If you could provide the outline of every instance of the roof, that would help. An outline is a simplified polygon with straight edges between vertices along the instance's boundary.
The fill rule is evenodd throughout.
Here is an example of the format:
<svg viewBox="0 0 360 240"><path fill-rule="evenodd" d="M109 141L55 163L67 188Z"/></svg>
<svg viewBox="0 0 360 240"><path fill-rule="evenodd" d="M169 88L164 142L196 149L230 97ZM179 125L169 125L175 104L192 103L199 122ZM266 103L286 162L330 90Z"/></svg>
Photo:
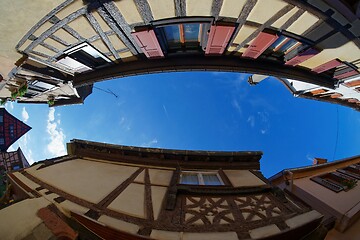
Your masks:
<svg viewBox="0 0 360 240"><path fill-rule="evenodd" d="M259 162L263 154L261 151L199 151L179 150L155 148L146 148L130 146L116 145L111 144L94 142L76 139L73 139L68 145L68 154L83 157L92 157L115 161L134 163L142 163L148 165L160 165L166 167L177 167L179 166L197 168L222 168L226 169L230 168L239 169L258 169L261 167Z"/></svg>
<svg viewBox="0 0 360 240"><path fill-rule="evenodd" d="M0 144L0 149L1 151L5 151L15 142L22 136L28 132L31 128L31 127L21 121L12 115L8 112L7 112L5 108L0 108L0 113L3 117L3 121L1 125L1 136L4 140L4 144Z"/></svg>
<svg viewBox="0 0 360 240"><path fill-rule="evenodd" d="M285 169L277 173L269 178L267 179L271 182L280 180L284 180L282 175L286 172L290 172L293 173L293 177L295 178L300 177L304 177L318 174L320 170L321 171L332 171L336 169L351 165L355 163L359 163L360 161L360 155L356 155L358 156L354 156L330 162L320 164L312 165L301 167L291 168Z"/></svg>

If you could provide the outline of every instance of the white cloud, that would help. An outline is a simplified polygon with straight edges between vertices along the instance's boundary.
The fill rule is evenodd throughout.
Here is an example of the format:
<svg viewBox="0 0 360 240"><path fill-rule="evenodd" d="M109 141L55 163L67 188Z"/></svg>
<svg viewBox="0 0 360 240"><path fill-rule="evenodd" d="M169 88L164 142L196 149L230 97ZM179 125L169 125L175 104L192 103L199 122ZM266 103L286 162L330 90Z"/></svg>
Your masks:
<svg viewBox="0 0 360 240"><path fill-rule="evenodd" d="M240 115L242 113L242 109L237 99L234 98L232 102L233 107L239 112Z"/></svg>
<svg viewBox="0 0 360 240"><path fill-rule="evenodd" d="M25 108L26 107L23 107L22 112L22 120L26 123L28 121L29 117L29 115Z"/></svg>
<svg viewBox="0 0 360 240"><path fill-rule="evenodd" d="M126 131L130 131L131 129L131 122L128 121L125 117L121 117L119 124L122 128L122 129Z"/></svg>
<svg viewBox="0 0 360 240"><path fill-rule="evenodd" d="M162 104L164 112L168 120L169 120L169 117L167 109L164 104L163 106Z"/></svg>
<svg viewBox="0 0 360 240"><path fill-rule="evenodd" d="M314 158L315 157L313 157L309 154L307 154L306 157L306 159L310 161L311 162L313 162Z"/></svg>
<svg viewBox="0 0 360 240"><path fill-rule="evenodd" d="M255 117L251 115L251 116L248 117L247 121L250 125L252 127L256 126L255 125Z"/></svg>
<svg viewBox="0 0 360 240"><path fill-rule="evenodd" d="M55 116L55 109L54 108L50 108L48 115L48 121L52 122L53 120L54 122Z"/></svg>
<svg viewBox="0 0 360 240"><path fill-rule="evenodd" d="M9 110L7 111L12 112L13 108L14 110L14 106L13 102L7 102L5 105L6 110Z"/></svg>
<svg viewBox="0 0 360 240"><path fill-rule="evenodd" d="M31 148L29 148L29 146L28 142L31 142L31 138L29 133L26 134L18 140L18 145L21 149L25 157L31 166L35 161L33 156L33 152ZM16 149L12 150L15 151L15 150Z"/></svg>
<svg viewBox="0 0 360 240"><path fill-rule="evenodd" d="M60 122L55 120L55 110L54 108L50 108L49 110L47 124L46 130L49 135L50 142L47 146L47 148L48 152L54 156L57 156L66 155L65 140L66 137L63 131L59 126Z"/></svg>
<svg viewBox="0 0 360 240"><path fill-rule="evenodd" d="M158 143L158 141L155 137L154 139L146 143L141 144L141 147L152 147L153 145Z"/></svg>
<svg viewBox="0 0 360 240"><path fill-rule="evenodd" d="M123 125L125 121L125 117L122 117L119 124L122 125Z"/></svg>
<svg viewBox="0 0 360 240"><path fill-rule="evenodd" d="M264 123L268 122L269 117L269 113L265 111L260 111L262 112L257 112L257 113L259 116L262 122Z"/></svg>

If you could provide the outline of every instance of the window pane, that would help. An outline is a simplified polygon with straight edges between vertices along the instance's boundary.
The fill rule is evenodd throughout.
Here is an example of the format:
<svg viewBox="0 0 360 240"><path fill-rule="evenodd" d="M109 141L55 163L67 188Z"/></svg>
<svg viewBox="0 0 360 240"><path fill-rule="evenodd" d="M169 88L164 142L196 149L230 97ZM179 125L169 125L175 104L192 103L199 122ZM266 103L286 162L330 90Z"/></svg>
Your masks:
<svg viewBox="0 0 360 240"><path fill-rule="evenodd" d="M180 42L180 37L179 26L177 25L171 25L173 26L168 26L164 27L164 31L166 38L169 43L172 42Z"/></svg>
<svg viewBox="0 0 360 240"><path fill-rule="evenodd" d="M183 173L181 177L181 184L186 184L199 185L199 183L197 174L185 173Z"/></svg>
<svg viewBox="0 0 360 240"><path fill-rule="evenodd" d="M199 36L199 34L200 24L185 24L183 25L184 27L185 41L188 42L198 42Z"/></svg>
<svg viewBox="0 0 360 240"><path fill-rule="evenodd" d="M218 174L203 174L202 177L203 175L204 184L207 185L222 185L221 181L220 180L217 175Z"/></svg>
<svg viewBox="0 0 360 240"><path fill-rule="evenodd" d="M290 40L283 45L279 50L281 52L285 52L295 45L296 44L299 42L293 39L292 39Z"/></svg>
<svg viewBox="0 0 360 240"><path fill-rule="evenodd" d="M272 50L276 48L286 41L288 38L284 36L281 36L268 48Z"/></svg>

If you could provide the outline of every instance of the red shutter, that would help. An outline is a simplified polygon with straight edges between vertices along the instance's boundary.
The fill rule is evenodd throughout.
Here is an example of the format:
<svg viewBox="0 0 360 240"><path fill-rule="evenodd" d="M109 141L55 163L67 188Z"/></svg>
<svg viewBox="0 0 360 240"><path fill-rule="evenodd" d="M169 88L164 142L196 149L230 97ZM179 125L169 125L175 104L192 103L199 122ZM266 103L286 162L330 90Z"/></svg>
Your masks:
<svg viewBox="0 0 360 240"><path fill-rule="evenodd" d="M278 39L278 36L275 34L265 32L261 32L252 42L251 44L243 54L242 56L245 57L247 57L255 59L259 57L264 51Z"/></svg>
<svg viewBox="0 0 360 240"><path fill-rule="evenodd" d="M353 76L357 74L359 74L359 72L355 70L354 70L347 72L333 77L337 79L342 79L348 77Z"/></svg>
<svg viewBox="0 0 360 240"><path fill-rule="evenodd" d="M343 63L339 60L337 59L333 59L335 60L332 60L316 67L312 69L312 71L317 73L321 73L328 70L336 67L342 64Z"/></svg>
<svg viewBox="0 0 360 240"><path fill-rule="evenodd" d="M236 27L232 26L211 26L208 40L205 53L207 55L222 55Z"/></svg>
<svg viewBox="0 0 360 240"><path fill-rule="evenodd" d="M359 86L360 84L360 80L354 80L356 81L347 82L343 84L348 87L352 87Z"/></svg>
<svg viewBox="0 0 360 240"><path fill-rule="evenodd" d="M164 55L161 48L154 31L152 30L143 30L145 31L134 32L136 33L131 33L137 43L147 58L160 58L164 57Z"/></svg>
<svg viewBox="0 0 360 240"><path fill-rule="evenodd" d="M295 66L305 61L318 54L319 52L318 50L311 48L310 48L291 59L284 64L286 65Z"/></svg>

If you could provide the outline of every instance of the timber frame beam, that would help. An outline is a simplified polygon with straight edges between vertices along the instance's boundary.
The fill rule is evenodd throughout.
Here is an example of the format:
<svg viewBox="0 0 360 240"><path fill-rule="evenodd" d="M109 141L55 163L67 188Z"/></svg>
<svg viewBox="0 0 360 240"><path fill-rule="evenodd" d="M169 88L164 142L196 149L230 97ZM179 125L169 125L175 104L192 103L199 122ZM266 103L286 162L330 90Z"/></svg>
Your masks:
<svg viewBox="0 0 360 240"><path fill-rule="evenodd" d="M147 59L124 63L113 66L106 67L93 72L79 74L74 76L73 82L75 87L83 86L106 80L136 75L178 71L213 71L236 72L267 75L284 78L288 78L329 88L335 89L336 82L333 78L313 73L305 69L296 68L271 61L257 59L256 61L251 59L240 59L235 56L211 56L194 55L190 56L184 56L168 57L165 59L155 59L149 60Z"/></svg>

